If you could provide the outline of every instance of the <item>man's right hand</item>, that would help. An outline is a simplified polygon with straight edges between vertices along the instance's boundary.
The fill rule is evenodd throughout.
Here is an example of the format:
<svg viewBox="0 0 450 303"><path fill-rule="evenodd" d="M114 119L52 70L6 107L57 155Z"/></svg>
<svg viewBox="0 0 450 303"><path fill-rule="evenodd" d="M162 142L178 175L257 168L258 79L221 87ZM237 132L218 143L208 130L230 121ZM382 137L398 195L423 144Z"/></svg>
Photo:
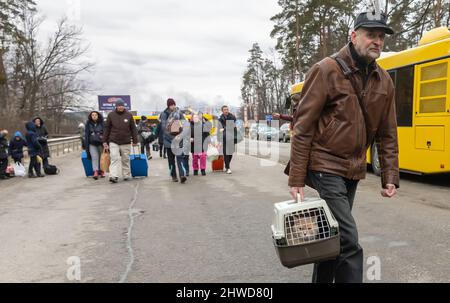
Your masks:
<svg viewBox="0 0 450 303"><path fill-rule="evenodd" d="M300 202L303 202L304 200L304 187L291 187L290 189L290 193L293 199L296 200L297 200L297 195L300 194Z"/></svg>
<svg viewBox="0 0 450 303"><path fill-rule="evenodd" d="M273 113L272 116L277 119L279 119L281 115L278 113Z"/></svg>
<svg viewBox="0 0 450 303"><path fill-rule="evenodd" d="M109 145L107 143L103 143L103 146L105 150L109 150Z"/></svg>

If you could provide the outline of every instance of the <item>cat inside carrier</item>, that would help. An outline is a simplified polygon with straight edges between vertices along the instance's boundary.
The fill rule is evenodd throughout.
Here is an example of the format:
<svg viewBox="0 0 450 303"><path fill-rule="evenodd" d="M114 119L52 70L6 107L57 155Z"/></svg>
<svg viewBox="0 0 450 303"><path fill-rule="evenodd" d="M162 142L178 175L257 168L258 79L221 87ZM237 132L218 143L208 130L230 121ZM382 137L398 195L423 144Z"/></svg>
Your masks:
<svg viewBox="0 0 450 303"><path fill-rule="evenodd" d="M339 255L340 248L339 229L338 224L327 205L325 201L319 198L306 198L302 203L295 200L283 202L275 204L274 213L274 219L272 227L272 234L275 247L281 262L284 266L290 268L302 265L334 259Z"/></svg>

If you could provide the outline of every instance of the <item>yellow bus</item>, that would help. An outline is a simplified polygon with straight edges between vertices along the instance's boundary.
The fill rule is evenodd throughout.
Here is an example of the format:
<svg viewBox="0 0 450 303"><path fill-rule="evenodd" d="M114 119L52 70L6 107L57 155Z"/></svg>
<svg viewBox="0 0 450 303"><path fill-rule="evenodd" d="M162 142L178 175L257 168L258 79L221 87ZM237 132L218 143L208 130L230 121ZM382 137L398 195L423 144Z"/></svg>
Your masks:
<svg viewBox="0 0 450 303"><path fill-rule="evenodd" d="M440 27L425 33L419 43L417 47L395 53L389 54L377 60L378 64L389 72L395 86L399 147L399 166L402 171L418 174L425 174L446 173L450 172L450 32L448 27ZM380 174L380 165L375 144L368 150L367 159L376 174ZM302 85L297 84L292 89L296 88L294 93L301 91Z"/></svg>
<svg viewBox="0 0 450 303"><path fill-rule="evenodd" d="M146 115L148 123L151 124L155 124L155 125L159 123L159 119L158 121L159 115ZM136 124L138 124L141 120L141 116L133 116L134 119Z"/></svg>

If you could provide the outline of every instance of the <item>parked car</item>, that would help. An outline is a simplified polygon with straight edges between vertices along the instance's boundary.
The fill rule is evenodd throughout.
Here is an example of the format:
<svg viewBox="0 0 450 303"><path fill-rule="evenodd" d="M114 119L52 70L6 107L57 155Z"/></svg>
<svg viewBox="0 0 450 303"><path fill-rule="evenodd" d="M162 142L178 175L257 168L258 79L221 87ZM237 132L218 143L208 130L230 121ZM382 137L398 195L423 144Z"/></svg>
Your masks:
<svg viewBox="0 0 450 303"><path fill-rule="evenodd" d="M270 127L266 125L260 125L259 129L258 130L258 134L259 140L265 140L267 141L278 140L279 133L277 129L273 127Z"/></svg>
<svg viewBox="0 0 450 303"><path fill-rule="evenodd" d="M286 142L290 141L291 135L290 123L285 123L280 127L279 134L279 141Z"/></svg>
<svg viewBox="0 0 450 303"><path fill-rule="evenodd" d="M249 131L249 135L250 139L254 139L258 140L259 138L258 129L258 125L260 124L255 123L251 125Z"/></svg>

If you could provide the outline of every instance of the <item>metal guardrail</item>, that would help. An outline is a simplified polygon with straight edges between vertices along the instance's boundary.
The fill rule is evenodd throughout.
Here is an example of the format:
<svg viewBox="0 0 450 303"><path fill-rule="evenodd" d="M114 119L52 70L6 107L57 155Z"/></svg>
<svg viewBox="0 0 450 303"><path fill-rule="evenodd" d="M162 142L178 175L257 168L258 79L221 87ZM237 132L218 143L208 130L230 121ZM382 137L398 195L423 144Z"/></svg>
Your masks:
<svg viewBox="0 0 450 303"><path fill-rule="evenodd" d="M71 136L73 137L60 138L50 139L49 138L48 143L50 154L52 156L58 156L62 155L76 151L80 151L81 149L81 140L79 136ZM28 158L28 152L26 148L24 148L24 153L25 151Z"/></svg>
<svg viewBox="0 0 450 303"><path fill-rule="evenodd" d="M60 156L60 153L64 154L69 153L76 151L79 151L81 148L81 140L79 136L74 136L72 137L61 138L53 139L49 139L48 142L49 147L51 156L52 154L53 156L56 150L56 156Z"/></svg>

